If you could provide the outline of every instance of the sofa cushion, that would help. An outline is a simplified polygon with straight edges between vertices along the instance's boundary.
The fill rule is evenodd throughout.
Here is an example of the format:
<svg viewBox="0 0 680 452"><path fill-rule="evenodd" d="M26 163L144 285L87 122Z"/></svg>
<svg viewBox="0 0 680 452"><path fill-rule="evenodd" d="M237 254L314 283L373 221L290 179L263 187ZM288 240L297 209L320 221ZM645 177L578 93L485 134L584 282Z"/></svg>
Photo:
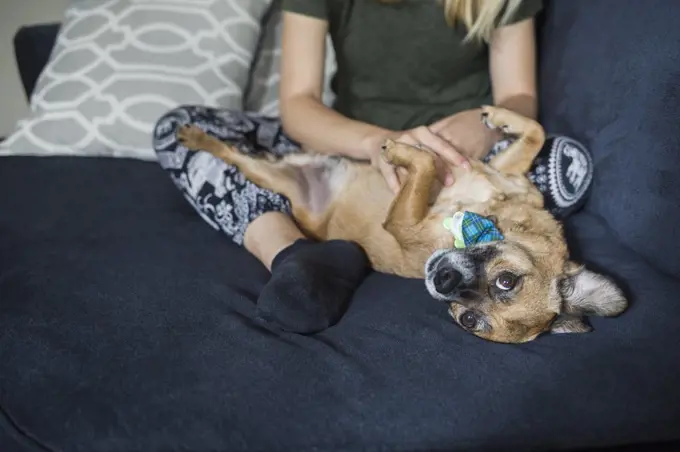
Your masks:
<svg viewBox="0 0 680 452"><path fill-rule="evenodd" d="M19 122L17 129L0 148L0 154L61 155L102 155L156 160L150 138L153 125L164 112L183 104L201 104L242 110L251 67L260 35L260 21L270 6L271 0L125 0L74 2L67 10L48 64L40 76L31 99L31 114Z"/></svg>
<svg viewBox="0 0 680 452"><path fill-rule="evenodd" d="M591 194L586 210L602 219L614 237L656 268L670 275L680 276L680 183L680 66L680 27L676 24L680 13L680 2L624 0L548 1L540 36L540 81L541 120L549 132L568 134L585 143L593 153L595 171Z"/></svg>
<svg viewBox="0 0 680 452"><path fill-rule="evenodd" d="M423 282L374 273L362 285L341 322L320 334L305 336L281 333L256 320L254 302L269 274L257 261L199 218L156 164L122 159L4 157L0 163L0 193L13 193L0 198L0 364L0 446L6 436L39 442L46 449L72 452L202 450L545 450L661 440L678 437L680 370L675 350L680 346L678 282L661 274L611 235L599 217L583 213L569 223L574 249L592 267L605 269L623 282L634 303L629 312L617 319L593 319L593 334L545 336L527 345L492 344L462 331L450 321L445 305L428 297Z"/></svg>

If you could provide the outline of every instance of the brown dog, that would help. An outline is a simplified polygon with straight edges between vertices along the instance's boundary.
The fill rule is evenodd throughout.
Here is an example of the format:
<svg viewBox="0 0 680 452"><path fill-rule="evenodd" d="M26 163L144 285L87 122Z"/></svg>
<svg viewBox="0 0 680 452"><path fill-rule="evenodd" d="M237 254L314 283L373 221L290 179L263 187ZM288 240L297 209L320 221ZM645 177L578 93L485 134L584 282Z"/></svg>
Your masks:
<svg viewBox="0 0 680 452"><path fill-rule="evenodd" d="M486 124L518 138L487 165L474 160L471 171L453 167L455 184L444 188L437 182L433 154L388 140L383 147L383 156L390 164L407 169L408 175L396 197L389 189L382 176L369 165L342 158L302 153L287 156L278 161L248 157L191 125L180 129L177 136L188 149L206 151L237 167L255 184L287 196L291 202L295 220L307 235L319 240L340 239L355 241L364 248L375 270L407 277L425 279L427 288L433 297L448 303L451 316L464 329L488 340L513 343L531 341L543 332L585 332L590 330L583 315L615 316L626 310L627 302L618 287L608 280L570 261L561 226L543 207L543 196L524 175L544 143L544 131L538 123L505 109L484 107L482 117ZM469 211L491 218L504 236L503 240L458 249L453 247L454 236L442 223L458 211Z"/></svg>

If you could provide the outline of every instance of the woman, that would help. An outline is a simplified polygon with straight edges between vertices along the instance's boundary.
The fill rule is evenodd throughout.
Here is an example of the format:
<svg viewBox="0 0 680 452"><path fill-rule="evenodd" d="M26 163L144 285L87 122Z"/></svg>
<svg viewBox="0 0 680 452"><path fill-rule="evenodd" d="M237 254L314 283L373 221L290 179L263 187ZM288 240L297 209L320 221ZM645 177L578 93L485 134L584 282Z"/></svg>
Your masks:
<svg viewBox="0 0 680 452"><path fill-rule="evenodd" d="M379 158L380 144L387 138L424 147L436 155L441 182L451 184L450 165L467 166L469 158L482 159L508 145L496 131L490 131L480 121L480 105L495 104L533 118L537 116L534 17L541 7L541 0L283 0L283 45L280 94L281 119L286 135L280 132L278 122L248 114L187 106L171 112L159 121L155 135L159 161L202 216L256 256L272 273L272 278L257 302L260 315L293 332L315 332L336 322L354 290L369 268L365 256L355 244L343 241L316 243L306 240L289 215L288 200L244 180L235 168L202 153L200 158L178 145L174 136L178 125L192 122L221 139L238 145L245 152L267 151L277 153L297 151L299 146L326 154L342 155L371 162L381 172L394 192L399 188L399 173ZM339 67L332 84L337 97L332 109L321 103L326 34L331 34ZM552 205L542 163L553 148L546 146L530 175ZM564 217L570 210L555 208L554 214ZM571 202L571 210L580 203Z"/></svg>

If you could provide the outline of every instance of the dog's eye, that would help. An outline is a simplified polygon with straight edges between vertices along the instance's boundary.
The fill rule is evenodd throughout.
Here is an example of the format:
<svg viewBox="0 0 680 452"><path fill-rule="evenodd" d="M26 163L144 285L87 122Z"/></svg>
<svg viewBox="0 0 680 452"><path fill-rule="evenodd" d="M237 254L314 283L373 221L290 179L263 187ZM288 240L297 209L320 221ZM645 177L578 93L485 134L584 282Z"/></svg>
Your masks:
<svg viewBox="0 0 680 452"><path fill-rule="evenodd" d="M500 290L507 291L512 290L515 286L518 280L517 276L509 272L502 272L497 278L495 284Z"/></svg>
<svg viewBox="0 0 680 452"><path fill-rule="evenodd" d="M462 314L459 320L462 326L468 329L474 329L477 325L478 320L476 314L472 311L469 310Z"/></svg>

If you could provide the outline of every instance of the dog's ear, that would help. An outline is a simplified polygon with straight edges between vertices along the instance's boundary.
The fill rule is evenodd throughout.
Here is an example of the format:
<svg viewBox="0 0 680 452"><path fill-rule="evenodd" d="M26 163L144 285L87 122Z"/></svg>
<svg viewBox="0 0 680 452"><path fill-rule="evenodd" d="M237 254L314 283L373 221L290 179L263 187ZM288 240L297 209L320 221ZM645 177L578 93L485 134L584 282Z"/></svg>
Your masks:
<svg viewBox="0 0 680 452"><path fill-rule="evenodd" d="M554 334L577 333L587 333L593 330L584 317L567 314L559 314L550 327L550 333Z"/></svg>
<svg viewBox="0 0 680 452"><path fill-rule="evenodd" d="M622 313L627 307L628 303L620 288L608 278L594 272L587 270L582 266L569 262L566 267L564 276L557 285L562 300L561 313L577 317L590 315L603 316L616 316Z"/></svg>

